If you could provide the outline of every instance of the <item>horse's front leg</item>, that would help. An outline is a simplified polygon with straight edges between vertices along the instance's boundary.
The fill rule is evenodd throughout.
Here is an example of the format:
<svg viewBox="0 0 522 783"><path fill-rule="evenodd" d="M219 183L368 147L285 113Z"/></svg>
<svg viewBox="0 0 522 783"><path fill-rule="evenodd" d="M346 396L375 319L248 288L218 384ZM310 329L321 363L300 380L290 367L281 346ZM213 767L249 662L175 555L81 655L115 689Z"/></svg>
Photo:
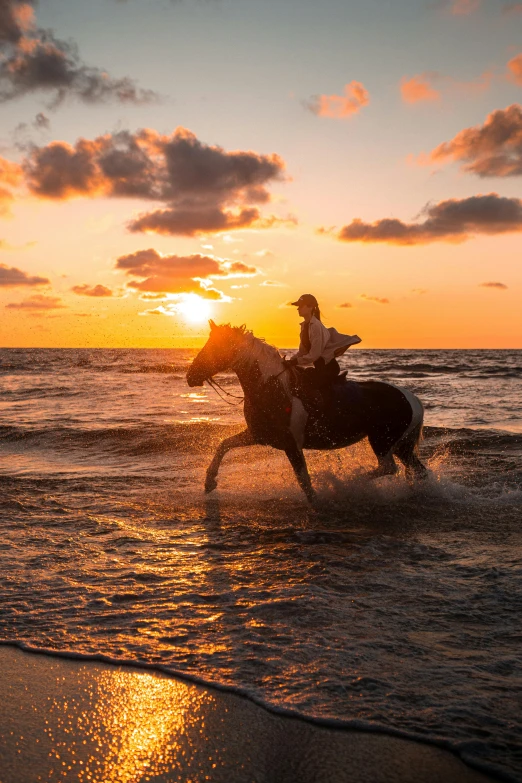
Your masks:
<svg viewBox="0 0 522 783"><path fill-rule="evenodd" d="M254 445L254 441L249 430L247 429L237 434L225 439L220 444L217 449L213 459L207 470L205 484L205 492L212 492L217 486L217 481L216 479L221 462L227 452L234 448L249 446Z"/></svg>
<svg viewBox="0 0 522 783"><path fill-rule="evenodd" d="M309 502L314 506L316 502L316 494L312 486L305 458L303 452L293 440L284 450L291 464L299 484L301 488L304 492Z"/></svg>

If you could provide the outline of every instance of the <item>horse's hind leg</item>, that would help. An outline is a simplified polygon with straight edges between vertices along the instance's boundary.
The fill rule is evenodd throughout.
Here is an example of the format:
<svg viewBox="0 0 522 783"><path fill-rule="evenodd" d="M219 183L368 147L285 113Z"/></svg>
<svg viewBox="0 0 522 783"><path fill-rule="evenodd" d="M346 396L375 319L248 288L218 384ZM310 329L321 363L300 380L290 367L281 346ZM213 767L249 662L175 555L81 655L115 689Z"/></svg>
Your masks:
<svg viewBox="0 0 522 783"><path fill-rule="evenodd" d="M428 469L420 460L417 455L418 444L422 436L422 422L419 422L407 436L395 446L394 452L405 466L407 479L411 480L425 477L428 473Z"/></svg>
<svg viewBox="0 0 522 783"><path fill-rule="evenodd" d="M384 454L380 454L377 452L370 439L369 439L375 454L376 454L378 461L378 467L369 473L369 478L374 479L389 475L394 475L398 472L398 468L391 450Z"/></svg>
<svg viewBox="0 0 522 783"><path fill-rule="evenodd" d="M393 475L398 472L398 468L393 456L393 451L390 445L390 439L384 427L377 427L368 433L368 440L378 460L378 467L369 473L369 478L374 479L389 475Z"/></svg>
<svg viewBox="0 0 522 783"><path fill-rule="evenodd" d="M212 461L207 470L205 482L205 492L212 492L217 486L217 475L222 460L227 452L234 448L249 446L255 443L249 430L247 429L237 434L225 439L221 443L218 447Z"/></svg>

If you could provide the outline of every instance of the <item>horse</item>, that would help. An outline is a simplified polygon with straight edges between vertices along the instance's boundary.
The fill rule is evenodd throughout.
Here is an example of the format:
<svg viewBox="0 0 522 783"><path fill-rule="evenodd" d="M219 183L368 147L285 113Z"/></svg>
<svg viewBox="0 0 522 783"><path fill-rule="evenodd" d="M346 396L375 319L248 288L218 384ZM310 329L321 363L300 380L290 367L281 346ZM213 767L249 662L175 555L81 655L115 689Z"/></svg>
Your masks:
<svg viewBox="0 0 522 783"><path fill-rule="evenodd" d="M211 319L209 339L190 365L186 376L189 387L202 386L205 380L214 386L213 375L229 369L236 373L242 388L246 429L222 441L207 470L204 490L209 493L216 488L218 470L225 455L230 449L261 444L285 451L299 484L311 504L316 503L316 494L311 482L303 449L330 450L349 446L367 437L378 461L378 467L369 474L372 479L398 472L395 456L403 463L409 480L424 476L428 471L417 456L418 446L422 433L424 410L421 401L408 390L380 381L352 382L342 376L334 386L331 409L327 411L306 411L302 401L293 392L291 372L275 347L256 337L244 326L234 327L229 324L216 325Z"/></svg>

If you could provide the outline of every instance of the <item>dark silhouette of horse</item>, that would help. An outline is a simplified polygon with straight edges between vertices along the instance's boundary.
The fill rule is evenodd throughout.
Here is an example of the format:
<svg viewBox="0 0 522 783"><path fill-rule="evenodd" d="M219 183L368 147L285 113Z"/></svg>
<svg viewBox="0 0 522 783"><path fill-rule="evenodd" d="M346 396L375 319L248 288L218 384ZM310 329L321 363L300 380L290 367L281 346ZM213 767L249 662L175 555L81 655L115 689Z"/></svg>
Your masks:
<svg viewBox="0 0 522 783"><path fill-rule="evenodd" d="M409 391L384 382L372 381L356 383L342 377L334 387L328 410L307 412L300 399L293 394L290 374L276 348L257 338L243 326L217 325L210 321L210 335L208 341L193 361L187 373L188 386L202 386L205 380L210 381L216 373L231 369L237 374L244 393L244 413L247 429L224 440L219 446L206 474L205 488L208 493L216 488L220 462L230 449L258 444L268 445L285 451L300 485L311 503L315 497L302 449L335 449L352 445L367 436L378 461L378 467L369 475L374 478L396 473L398 469L394 455L403 462L409 479L422 476L428 471L417 457L417 447L421 436L424 411L421 402Z"/></svg>

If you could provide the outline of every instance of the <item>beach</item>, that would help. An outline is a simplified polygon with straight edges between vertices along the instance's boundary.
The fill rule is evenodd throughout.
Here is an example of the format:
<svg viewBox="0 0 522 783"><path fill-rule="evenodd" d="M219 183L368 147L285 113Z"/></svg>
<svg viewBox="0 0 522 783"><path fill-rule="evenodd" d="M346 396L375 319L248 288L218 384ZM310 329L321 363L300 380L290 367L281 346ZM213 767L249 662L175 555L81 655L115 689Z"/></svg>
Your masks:
<svg viewBox="0 0 522 783"><path fill-rule="evenodd" d="M193 781L277 783L362 783L370 780L374 783L481 783L493 779L467 767L455 755L436 747L382 734L330 728L299 719L274 714L237 695L207 688L149 670L28 653L4 645L0 649L2 715L0 719L0 780L4 783L32 783L57 780L99 783L167 783Z"/></svg>

